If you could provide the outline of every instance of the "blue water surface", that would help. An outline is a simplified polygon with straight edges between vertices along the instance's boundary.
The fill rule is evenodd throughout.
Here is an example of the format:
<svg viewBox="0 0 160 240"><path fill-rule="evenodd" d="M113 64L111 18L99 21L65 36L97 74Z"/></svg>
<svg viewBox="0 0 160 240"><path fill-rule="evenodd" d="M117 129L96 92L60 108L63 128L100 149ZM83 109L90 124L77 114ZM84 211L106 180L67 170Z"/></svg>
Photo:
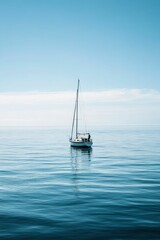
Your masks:
<svg viewBox="0 0 160 240"><path fill-rule="evenodd" d="M113 127L109 126L104 128L93 128L91 132L94 140L94 144L92 149L75 149L70 147L68 140L69 129L61 128L0 128L0 239L35 239L39 240L44 239L73 239L77 240L86 239L144 240L160 239L160 126L121 126Z"/></svg>

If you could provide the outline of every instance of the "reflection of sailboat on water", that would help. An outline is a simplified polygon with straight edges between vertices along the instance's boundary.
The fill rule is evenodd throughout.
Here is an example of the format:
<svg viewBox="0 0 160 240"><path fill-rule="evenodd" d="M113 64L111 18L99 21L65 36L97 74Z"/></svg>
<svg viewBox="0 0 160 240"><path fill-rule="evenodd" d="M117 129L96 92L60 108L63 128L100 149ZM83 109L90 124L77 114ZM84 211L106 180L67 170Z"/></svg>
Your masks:
<svg viewBox="0 0 160 240"><path fill-rule="evenodd" d="M81 173L86 171L86 169L89 169L91 165L92 152L92 148L76 148L71 147L70 150L71 161L72 177L73 184L74 188L74 192L77 197L78 197L80 192L80 188L81 186L79 181L85 181L87 177L86 175L83 180Z"/></svg>
<svg viewBox="0 0 160 240"><path fill-rule="evenodd" d="M78 80L77 92L76 97L76 101L74 110L73 119L71 135L70 142L72 147L77 147L81 148L84 147L89 148L91 147L93 143L91 138L90 133L79 133L78 130L78 118L79 110L78 112L79 104L79 85L80 81ZM76 125L75 128L76 134L75 138L73 138L74 126L75 125Z"/></svg>
<svg viewBox="0 0 160 240"><path fill-rule="evenodd" d="M71 148L71 156L72 164L73 162L76 166L74 167L78 168L78 165L83 159L85 163L87 161L85 160L90 161L91 161L92 153L92 148Z"/></svg>

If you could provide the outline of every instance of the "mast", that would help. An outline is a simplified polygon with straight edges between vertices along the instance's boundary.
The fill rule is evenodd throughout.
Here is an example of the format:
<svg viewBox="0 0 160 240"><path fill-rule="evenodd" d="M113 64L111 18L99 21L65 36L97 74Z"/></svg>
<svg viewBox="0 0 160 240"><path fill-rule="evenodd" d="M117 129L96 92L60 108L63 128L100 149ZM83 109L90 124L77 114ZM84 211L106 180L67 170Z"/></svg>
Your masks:
<svg viewBox="0 0 160 240"><path fill-rule="evenodd" d="M75 118L76 120L76 139L78 136L78 102L79 88L79 84L80 80L78 78L78 82L76 95L76 99L74 111L73 118L72 126L71 135L71 140L73 136L74 125L75 123Z"/></svg>
<svg viewBox="0 0 160 240"><path fill-rule="evenodd" d="M77 105L76 110L76 138L78 138L78 104L79 90L79 86L80 80L78 79L77 93L77 97L76 102L77 102L76 107Z"/></svg>

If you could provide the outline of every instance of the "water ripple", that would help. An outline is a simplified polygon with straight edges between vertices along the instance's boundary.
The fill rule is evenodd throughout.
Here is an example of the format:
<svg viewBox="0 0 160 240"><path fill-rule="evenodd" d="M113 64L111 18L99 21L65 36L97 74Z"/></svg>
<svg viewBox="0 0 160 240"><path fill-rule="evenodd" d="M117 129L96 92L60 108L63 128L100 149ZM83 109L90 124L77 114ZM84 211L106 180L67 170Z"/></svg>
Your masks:
<svg viewBox="0 0 160 240"><path fill-rule="evenodd" d="M41 129L24 130L24 129L13 130L11 135L10 130L2 130L0 136L0 201L1 205L0 210L0 239L83 239L87 239L144 240L159 239L160 233L160 216L159 212L160 206L160 163L159 159L160 153L159 147L157 143L160 139L160 131L150 130L145 131L139 128L137 131L121 129L101 131L97 130L94 133L94 137L97 141L92 150L84 149L73 149L68 146L67 138L64 143L64 136L68 134L66 130L54 129L47 130Z"/></svg>

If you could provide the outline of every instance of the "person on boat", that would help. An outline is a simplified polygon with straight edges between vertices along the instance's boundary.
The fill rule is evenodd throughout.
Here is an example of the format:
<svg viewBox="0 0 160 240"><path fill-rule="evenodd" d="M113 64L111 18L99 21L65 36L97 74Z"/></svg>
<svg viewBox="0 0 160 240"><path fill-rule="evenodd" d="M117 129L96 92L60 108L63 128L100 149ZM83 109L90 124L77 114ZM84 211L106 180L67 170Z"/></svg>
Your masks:
<svg viewBox="0 0 160 240"><path fill-rule="evenodd" d="M89 142L91 137L89 133L88 135L88 140Z"/></svg>

